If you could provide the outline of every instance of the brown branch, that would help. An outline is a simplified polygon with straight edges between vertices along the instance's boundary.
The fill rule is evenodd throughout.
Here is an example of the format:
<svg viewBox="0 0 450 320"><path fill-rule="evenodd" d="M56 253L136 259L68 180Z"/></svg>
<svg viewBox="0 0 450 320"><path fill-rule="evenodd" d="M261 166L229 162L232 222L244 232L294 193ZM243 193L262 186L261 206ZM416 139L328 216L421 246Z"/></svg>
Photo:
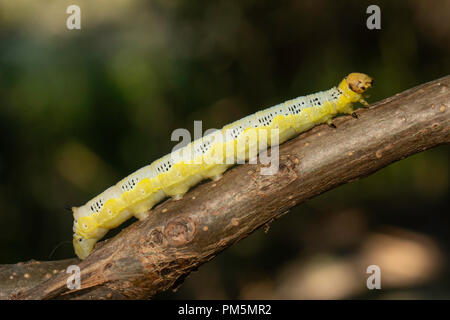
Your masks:
<svg viewBox="0 0 450 320"><path fill-rule="evenodd" d="M19 293L32 288L53 277L60 273L65 273L67 266L79 263L79 259L65 259L67 260L53 261L38 261L32 260L24 263L20 262L16 264L4 265L0 265L0 300L8 299L19 294Z"/></svg>
<svg viewBox="0 0 450 320"><path fill-rule="evenodd" d="M359 120L347 116L336 119L337 130L324 125L319 126L282 145L280 149L280 168L277 174L270 176L259 175L261 165L244 165L233 168L219 181L205 183L193 189L180 201L169 200L156 207L148 219L133 224L114 238L98 244L95 251L84 261L77 261L81 274L81 290L70 290L65 286L68 275L63 272L31 288L17 294L12 298L31 299L93 299L108 298L129 299L148 298L159 292L178 285L193 270L213 258L220 252L254 231L286 213L288 209L326 191L368 175L398 160L438 145L450 143L450 89L450 75L409 90L375 104L368 109L358 110Z"/></svg>

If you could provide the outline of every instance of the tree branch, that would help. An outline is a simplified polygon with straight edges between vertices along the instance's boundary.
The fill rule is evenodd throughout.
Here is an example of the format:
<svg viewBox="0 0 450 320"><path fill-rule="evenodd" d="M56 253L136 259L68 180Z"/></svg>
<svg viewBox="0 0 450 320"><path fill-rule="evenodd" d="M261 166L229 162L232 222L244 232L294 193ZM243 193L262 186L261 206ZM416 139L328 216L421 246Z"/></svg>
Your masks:
<svg viewBox="0 0 450 320"><path fill-rule="evenodd" d="M44 281L36 281L34 287L24 286L18 290L6 291L4 297L24 299L108 299L130 299L149 298L155 294L180 284L189 273L213 258L220 252L259 228L282 216L292 207L333 188L371 174L395 161L436 146L450 143L450 112L450 75L419 86L374 104L370 108L357 110L358 120L347 116L335 119L336 129L321 125L280 146L280 167L277 174L270 176L260 175L261 165L241 165L230 170L217 182L212 181L199 185L189 192L180 201L168 200L154 208L149 218L131 225L114 238L98 243L95 251L84 261L74 260L62 261L59 267L77 263L81 270L81 290L70 290L66 287L67 273L61 272ZM2 266L0 272L11 272L14 267L8 267ZM0 280L0 288L5 288L5 275ZM47 266L52 269L52 262Z"/></svg>

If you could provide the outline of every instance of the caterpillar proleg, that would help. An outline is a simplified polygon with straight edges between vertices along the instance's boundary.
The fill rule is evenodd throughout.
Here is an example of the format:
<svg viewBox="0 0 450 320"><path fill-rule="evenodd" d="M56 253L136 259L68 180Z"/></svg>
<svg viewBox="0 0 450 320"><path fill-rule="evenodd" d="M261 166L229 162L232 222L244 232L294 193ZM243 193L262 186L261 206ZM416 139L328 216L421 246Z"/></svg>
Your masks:
<svg viewBox="0 0 450 320"><path fill-rule="evenodd" d="M278 130L278 143L281 143L321 123L332 124L331 119L339 114L353 114L353 104L357 102L368 105L361 95L374 84L372 78L362 73L351 73L341 81L339 85L328 90L290 100L251 115L230 124L225 127L165 156L138 170L111 187L82 206L72 208L74 219L73 229L74 233L73 242L75 252L80 259L85 259L91 252L96 242L103 238L107 231L118 226L133 216L139 219L144 219L152 207L167 197L179 198L192 187L205 179L218 179L237 159L246 160L256 155L257 149L247 141L258 143L262 131ZM267 146L273 146L268 138ZM247 138L254 135L257 140ZM236 153L230 153L226 151L231 149Z"/></svg>

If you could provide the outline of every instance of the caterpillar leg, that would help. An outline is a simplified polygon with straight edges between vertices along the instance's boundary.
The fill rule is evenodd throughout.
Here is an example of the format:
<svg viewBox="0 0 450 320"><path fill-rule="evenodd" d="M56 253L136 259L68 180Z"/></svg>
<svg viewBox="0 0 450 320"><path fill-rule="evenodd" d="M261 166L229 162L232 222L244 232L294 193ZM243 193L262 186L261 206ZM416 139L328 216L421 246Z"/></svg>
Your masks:
<svg viewBox="0 0 450 320"><path fill-rule="evenodd" d="M134 212L134 216L139 220L142 220L146 219L149 215L149 211L143 211L145 212L135 213Z"/></svg>
<svg viewBox="0 0 450 320"><path fill-rule="evenodd" d="M368 107L369 105L369 103L363 98L362 97L359 101L363 106Z"/></svg>
<svg viewBox="0 0 450 320"><path fill-rule="evenodd" d="M181 200L183 198L184 194L184 193L182 194L177 194L172 197L175 201Z"/></svg>
<svg viewBox="0 0 450 320"><path fill-rule="evenodd" d="M221 179L223 175L221 174L217 174L211 177L212 181L217 181Z"/></svg>
<svg viewBox="0 0 450 320"><path fill-rule="evenodd" d="M338 128L336 126L330 118L326 123L331 127L335 129Z"/></svg>
<svg viewBox="0 0 450 320"><path fill-rule="evenodd" d="M368 107L369 105L369 103L363 98L359 98L361 99L357 101L362 104L364 107ZM353 118L357 119L358 117L358 115L354 112L351 113L351 114Z"/></svg>

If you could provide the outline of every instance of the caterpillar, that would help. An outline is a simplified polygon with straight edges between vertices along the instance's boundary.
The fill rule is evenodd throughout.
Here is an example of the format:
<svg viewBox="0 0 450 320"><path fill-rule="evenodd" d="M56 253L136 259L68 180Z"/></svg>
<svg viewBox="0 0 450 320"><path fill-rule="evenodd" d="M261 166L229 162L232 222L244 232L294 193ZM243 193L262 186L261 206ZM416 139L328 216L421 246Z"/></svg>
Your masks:
<svg viewBox="0 0 450 320"><path fill-rule="evenodd" d="M220 130L194 141L190 144L171 153L136 171L80 207L72 207L74 220L73 227L73 244L76 255L81 259L85 259L92 251L95 245L109 230L118 226L133 216L139 219L145 219L152 207L167 197L179 198L191 188L204 179L218 179L233 164L229 157L236 157L246 160L253 156L248 141L249 134L255 134L258 143L264 131L278 130L278 141L267 141L267 147L277 145L321 123L327 123L333 127L332 118L340 114L351 114L356 117L353 104L357 102L367 106L362 94L373 85L373 79L366 74L358 73L351 73L340 82L338 86L328 90L293 99L258 112L225 126ZM208 161L214 158L221 161ZM220 135L226 137L220 140Z"/></svg>

